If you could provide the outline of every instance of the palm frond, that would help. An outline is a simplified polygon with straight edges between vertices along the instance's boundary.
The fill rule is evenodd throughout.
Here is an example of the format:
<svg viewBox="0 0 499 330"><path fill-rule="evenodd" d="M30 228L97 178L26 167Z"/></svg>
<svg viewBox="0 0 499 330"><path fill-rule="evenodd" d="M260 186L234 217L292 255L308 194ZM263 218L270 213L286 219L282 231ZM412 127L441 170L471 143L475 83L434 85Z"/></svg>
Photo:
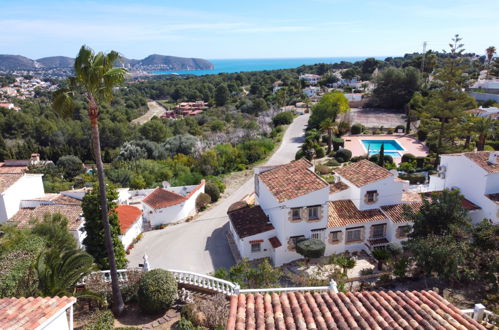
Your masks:
<svg viewBox="0 0 499 330"><path fill-rule="evenodd" d="M58 114L63 117L68 117L71 115L74 108L73 91L67 88L62 88L52 93L52 106L54 110Z"/></svg>

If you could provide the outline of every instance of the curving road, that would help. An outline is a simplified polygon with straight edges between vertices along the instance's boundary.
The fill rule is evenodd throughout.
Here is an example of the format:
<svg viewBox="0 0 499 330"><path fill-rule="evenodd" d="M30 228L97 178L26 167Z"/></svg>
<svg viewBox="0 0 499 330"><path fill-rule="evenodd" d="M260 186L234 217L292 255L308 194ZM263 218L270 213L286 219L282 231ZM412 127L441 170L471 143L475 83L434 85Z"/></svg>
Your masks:
<svg viewBox="0 0 499 330"><path fill-rule="evenodd" d="M160 230L145 232L141 241L137 243L128 258L130 267L135 267L142 262L142 256L147 253L151 267L158 268L183 270L206 274L211 272L220 267L230 267L235 263L229 249L225 234L228 229L228 223L227 210L232 204L253 191L253 179L249 179L232 194L219 202L209 210L198 217L195 221L183 223ZM296 153L304 139L304 130L308 121L309 115L303 115L296 118L286 131L281 144L279 148L264 165L273 165L286 163L294 159Z"/></svg>

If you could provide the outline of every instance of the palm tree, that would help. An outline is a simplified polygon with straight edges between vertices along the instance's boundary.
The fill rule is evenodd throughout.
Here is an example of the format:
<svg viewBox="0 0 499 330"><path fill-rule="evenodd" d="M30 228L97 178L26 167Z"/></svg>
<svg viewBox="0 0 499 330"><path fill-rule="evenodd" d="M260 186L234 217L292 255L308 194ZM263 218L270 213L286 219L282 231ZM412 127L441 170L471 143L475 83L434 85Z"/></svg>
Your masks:
<svg viewBox="0 0 499 330"><path fill-rule="evenodd" d="M78 281L85 276L89 274L96 269L93 263L93 257L84 251L79 249L62 250L54 248L40 254L37 259L35 265L35 269L38 279L38 294L42 296L55 296L74 295L74 289Z"/></svg>
<svg viewBox="0 0 499 330"><path fill-rule="evenodd" d="M328 156L331 152L332 147L332 144L333 130L336 125L336 123L330 118L326 118L326 119L322 121L320 125L320 129L323 131L327 131L328 137L327 142L328 146L328 150L327 152Z"/></svg>
<svg viewBox="0 0 499 330"><path fill-rule="evenodd" d="M491 62L494 56L495 53L496 55L496 49L494 46L490 46L486 49L486 53L488 64L487 75L487 79L489 78L489 74Z"/></svg>
<svg viewBox="0 0 499 330"><path fill-rule="evenodd" d="M120 55L116 51L112 51L107 54L101 52L96 53L90 48L84 45L81 48L75 60L74 66L75 76L68 79L69 84L68 88L61 88L53 94L53 107L59 114L68 116L72 113L74 106L74 95L78 92L82 92L86 99L88 108L87 112L91 123L91 131L93 151L96 163L99 184L102 218L103 225L105 233L105 240L109 263L112 282L113 302L113 311L117 316L123 311L124 307L123 301L120 290L108 216L107 200L105 186L104 169L101 154L98 120L100 112L99 107L99 103L109 103L112 98L112 93L114 87L123 83L127 72L126 69L119 67L113 67L116 62L120 60Z"/></svg>
<svg viewBox="0 0 499 330"><path fill-rule="evenodd" d="M480 151L484 150L484 148L487 137L494 133L495 125L495 120L490 117L477 117L474 123L474 131L479 134L477 145L477 149Z"/></svg>
<svg viewBox="0 0 499 330"><path fill-rule="evenodd" d="M389 251L382 249L374 249L372 252L373 257L378 261L377 269L380 270L382 270L383 264L384 263L388 261L390 259L391 255Z"/></svg>

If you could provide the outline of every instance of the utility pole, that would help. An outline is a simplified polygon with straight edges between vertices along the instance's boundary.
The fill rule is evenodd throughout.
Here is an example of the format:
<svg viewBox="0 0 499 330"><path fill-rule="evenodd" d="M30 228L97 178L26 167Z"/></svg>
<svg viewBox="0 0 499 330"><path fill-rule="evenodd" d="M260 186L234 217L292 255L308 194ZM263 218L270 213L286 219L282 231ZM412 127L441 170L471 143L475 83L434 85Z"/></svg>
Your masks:
<svg viewBox="0 0 499 330"><path fill-rule="evenodd" d="M424 72L424 67L425 61L426 49L427 43L425 40L423 43L423 50L422 59L421 68L421 72Z"/></svg>

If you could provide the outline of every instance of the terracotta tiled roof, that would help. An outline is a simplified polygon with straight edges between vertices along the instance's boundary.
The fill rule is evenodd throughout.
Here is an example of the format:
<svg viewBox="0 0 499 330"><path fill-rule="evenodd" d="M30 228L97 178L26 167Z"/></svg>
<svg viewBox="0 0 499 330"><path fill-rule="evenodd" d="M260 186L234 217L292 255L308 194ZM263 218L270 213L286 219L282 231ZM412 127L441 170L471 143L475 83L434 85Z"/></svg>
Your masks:
<svg viewBox="0 0 499 330"><path fill-rule="evenodd" d="M373 221L384 220L386 218L379 209L366 210L362 211L358 210L357 208L351 200L340 200L338 201L330 201L328 206L328 227L342 227L351 224L361 223L365 223Z"/></svg>
<svg viewBox="0 0 499 330"><path fill-rule="evenodd" d="M77 301L75 297L44 297L46 298L38 297L36 298L30 297L28 298L6 298L0 299L0 329L37 329L42 325L50 318L61 312L61 310L66 309Z"/></svg>
<svg viewBox="0 0 499 330"><path fill-rule="evenodd" d="M471 211L481 209L480 206L477 205L467 199L463 197L461 200L461 203L463 207L469 211ZM441 191L432 191L434 192L430 192L424 193L423 192L422 197L429 200L431 198L432 194L440 194L443 192Z"/></svg>
<svg viewBox="0 0 499 330"><path fill-rule="evenodd" d="M48 202L56 204L82 205L81 204L81 200L66 195L55 193L47 193L42 197L30 199L26 200L28 201L37 201Z"/></svg>
<svg viewBox="0 0 499 330"><path fill-rule="evenodd" d="M4 164L6 163L0 163L0 174L18 174L23 173L27 170L27 166L9 166Z"/></svg>
<svg viewBox="0 0 499 330"><path fill-rule="evenodd" d="M126 205L118 205L115 210L118 215L119 225L120 223L121 234L125 234L128 229L139 219L143 212L138 208L134 206Z"/></svg>
<svg viewBox="0 0 499 330"><path fill-rule="evenodd" d="M258 174L259 179L263 182L278 201L281 202L299 197L324 188L329 184L312 171L308 170L312 165L306 159L301 159L274 168L265 172Z"/></svg>
<svg viewBox="0 0 499 330"><path fill-rule="evenodd" d="M330 292L312 293L289 292L280 294L241 294L237 296L231 296L229 316L226 329L231 330L256 329L486 329L482 325L464 314L457 308L433 291L365 291L361 292L335 293Z"/></svg>
<svg viewBox="0 0 499 330"><path fill-rule="evenodd" d="M81 216L83 212L80 205L40 205L33 209L21 209L8 221L11 222L16 223L18 227L23 228L30 228L32 225L31 220L34 219L43 220L45 214L54 214L59 213L68 219L68 230L74 230L78 229L83 221L83 219Z"/></svg>
<svg viewBox="0 0 499 330"><path fill-rule="evenodd" d="M263 211L260 206L255 206L251 207L247 207L241 208L228 212L228 215L233 226L239 238L242 238L255 235L267 231L274 230L274 226L270 222L269 218L267 216Z"/></svg>
<svg viewBox="0 0 499 330"><path fill-rule="evenodd" d="M403 216L404 206L405 205L409 206L412 211L415 212L419 211L420 207L422 206L422 202L412 202L414 203L398 204L390 205L381 207L382 212L386 214L394 223L400 223L407 222L406 218Z"/></svg>
<svg viewBox="0 0 499 330"><path fill-rule="evenodd" d="M490 173L494 173L499 172L499 166L498 164L494 165L489 163L488 161L490 152L488 151L479 151L475 152L460 153L448 154L444 154L440 156L464 156L468 158L474 162L486 171Z"/></svg>
<svg viewBox="0 0 499 330"><path fill-rule="evenodd" d="M275 236L270 238L269 237L269 242L270 242L272 247L274 248L278 248L278 247L282 246L282 244L279 239Z"/></svg>
<svg viewBox="0 0 499 330"><path fill-rule="evenodd" d="M348 189L349 187L348 185L340 181L337 182L332 184L330 184L330 193L334 193L342 191Z"/></svg>
<svg viewBox="0 0 499 330"><path fill-rule="evenodd" d="M154 209L159 209L167 207L181 203L186 201L187 198L178 194L159 187L154 190L147 196L142 201Z"/></svg>
<svg viewBox="0 0 499 330"><path fill-rule="evenodd" d="M493 201L497 204L499 204L499 193L494 193L496 194L486 194L485 196L492 201Z"/></svg>
<svg viewBox="0 0 499 330"><path fill-rule="evenodd" d="M21 173L16 174L10 173L1 173L0 176L0 193L4 192L6 190L21 178L24 175Z"/></svg>
<svg viewBox="0 0 499 330"><path fill-rule="evenodd" d="M384 168L368 160L361 160L335 170L336 174L337 174L344 178L356 186L359 187L393 176L391 172Z"/></svg>

